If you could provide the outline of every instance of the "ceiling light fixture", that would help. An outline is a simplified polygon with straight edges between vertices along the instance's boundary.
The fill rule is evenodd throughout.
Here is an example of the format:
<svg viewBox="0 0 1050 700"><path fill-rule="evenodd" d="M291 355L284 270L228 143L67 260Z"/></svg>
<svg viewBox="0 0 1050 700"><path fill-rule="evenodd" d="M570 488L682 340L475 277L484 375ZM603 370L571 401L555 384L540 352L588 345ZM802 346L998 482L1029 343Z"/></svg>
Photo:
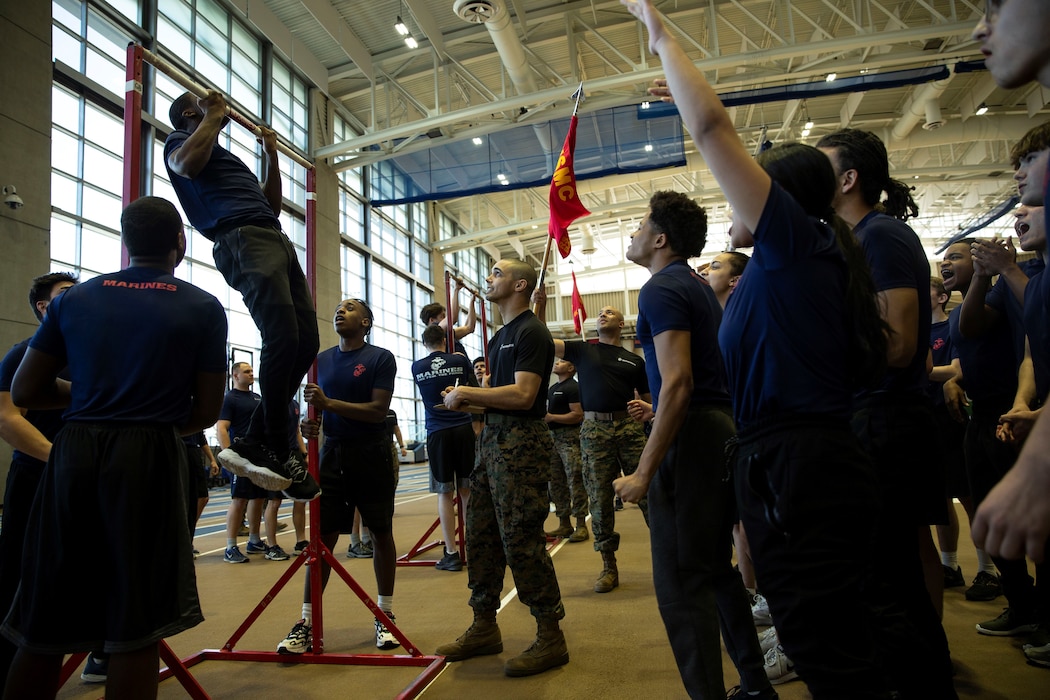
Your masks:
<svg viewBox="0 0 1050 700"><path fill-rule="evenodd" d="M418 47L418 43L416 39L410 34L404 38L405 43L410 49L414 49Z"/></svg>
<svg viewBox="0 0 1050 700"><path fill-rule="evenodd" d="M652 144L648 143L644 145L644 149L646 152L650 152L654 150Z"/></svg>
<svg viewBox="0 0 1050 700"><path fill-rule="evenodd" d="M802 117L804 120L804 130L803 136L807 136L809 131L813 129L814 123L809 116L807 104L804 99L801 104Z"/></svg>
<svg viewBox="0 0 1050 700"><path fill-rule="evenodd" d="M826 79L825 77L826 82L834 82L837 78L837 73L832 72L827 74Z"/></svg>
<svg viewBox="0 0 1050 700"><path fill-rule="evenodd" d="M986 104L982 102L975 111L976 116L982 116L988 112L988 108Z"/></svg>
<svg viewBox="0 0 1050 700"><path fill-rule="evenodd" d="M483 139L480 137L477 136L473 137L472 141L475 145L479 146L483 144Z"/></svg>
<svg viewBox="0 0 1050 700"><path fill-rule="evenodd" d="M394 27L398 34L402 36L406 36L409 34L409 30L407 26L403 21L400 15L398 15L397 20Z"/></svg>

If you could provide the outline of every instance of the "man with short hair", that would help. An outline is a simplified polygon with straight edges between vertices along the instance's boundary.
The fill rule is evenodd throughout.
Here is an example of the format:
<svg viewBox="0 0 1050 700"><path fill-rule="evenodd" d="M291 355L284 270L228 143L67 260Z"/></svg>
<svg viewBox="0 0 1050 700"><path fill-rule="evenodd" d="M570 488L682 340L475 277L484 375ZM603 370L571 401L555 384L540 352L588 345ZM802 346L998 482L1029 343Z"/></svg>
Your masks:
<svg viewBox="0 0 1050 700"><path fill-rule="evenodd" d="M0 609L9 610L21 576L23 548L32 504L51 449L52 441L62 425L62 410L27 411L12 404L10 391L15 372L28 349L31 337L13 346L0 363L0 437L13 448L11 465L7 478L3 514L3 526L0 530ZM43 321L52 300L77 283L76 275L66 272L54 272L36 277L32 282L29 297L30 305L38 321ZM0 688L5 681L16 647L5 638L0 637ZM100 668L104 678L104 659L100 663L89 655L89 664Z"/></svg>
<svg viewBox="0 0 1050 700"><path fill-rule="evenodd" d="M447 339L444 331L436 325L430 325L423 332L422 341L429 354L413 363L412 374L422 399L426 417L427 449L431 472L430 492L438 495L438 512L444 547L442 559L435 564L435 569L459 572L464 567L456 545L456 517L454 500L458 492L461 509L465 512L470 493L469 478L475 459L475 437L471 424L470 414L445 410L442 401L442 391L450 385L467 384L472 371L467 359L459 353L447 353Z"/></svg>
<svg viewBox="0 0 1050 700"><path fill-rule="evenodd" d="M378 607L391 622L395 621L392 610L396 565L396 554L392 528L395 486L393 456L386 422L396 374L396 361L391 352L366 342L373 325L373 313L363 299L344 299L335 310L333 325L340 344L322 352L317 359L317 384L307 383L304 392L304 399L322 412L325 440L320 457L320 476L323 487L320 503L320 540L329 551L333 551L341 533L350 533L353 528L355 508L360 510L363 524L372 534ZM312 601L310 569L308 564L304 585L302 616L276 650L282 654L302 654L312 649ZM391 650L401 644L377 616L374 621L376 647ZM320 433L317 419L302 422L303 437L316 439ZM332 569L326 560L321 559L322 591L326 586Z"/></svg>
<svg viewBox="0 0 1050 700"><path fill-rule="evenodd" d="M559 380L548 389L548 406L545 418L551 433L555 448L551 460L551 479L549 489L551 501L555 504L555 513L559 520L559 528L545 533L548 537L567 538L572 543L580 542L589 538L586 522L588 511L588 497L584 487L580 443L580 428L584 414L580 398L579 384L574 378L576 371L575 365L568 360L556 359L552 371ZM575 529L570 518L575 518Z"/></svg>
<svg viewBox="0 0 1050 700"><path fill-rule="evenodd" d="M5 697L55 697L64 654L89 651L101 641L109 657L106 697L140 698L157 697L159 641L201 623L186 508L186 453L178 435L193 433L215 423L222 402L227 326L224 310L213 296L172 275L187 249L180 215L170 201L144 196L127 206L121 215L121 237L130 257L130 267L83 282L54 299L12 382L12 402L33 410L66 406L65 424L55 437L28 527L21 585L2 628L3 634L20 645L5 687ZM93 533L95 547L83 547L83 532ZM70 383L56 378L68 364ZM157 368L163 368L166 382L156 382ZM159 540L164 556L154 555Z"/></svg>
<svg viewBox="0 0 1050 700"><path fill-rule="evenodd" d="M466 288L461 280L455 279L456 285L455 290L451 297L451 309L447 316L445 306L437 302L428 303L421 309L419 317L424 326L436 325L447 333L448 329L449 317L453 324L458 321L460 312L459 295L460 291ZM462 326L453 326L454 352L466 356L466 350L458 340L474 332L476 325L475 295L471 293L470 303L466 323Z"/></svg>
<svg viewBox="0 0 1050 700"><path fill-rule="evenodd" d="M654 582L657 600L683 683L691 697L725 698L718 631L720 623L725 645L741 677L741 696L773 700L778 696L768 681L743 581L732 568L731 533L737 517L724 446L735 433L723 361L716 339L722 310L711 288L689 267L687 260L700 254L706 242L706 212L684 194L666 191L653 194L649 211L634 234L626 253L627 259L649 270L652 276L639 292L636 330L644 352L656 419L636 470L614 481L614 488L624 501L637 502L648 494Z"/></svg>
<svg viewBox="0 0 1050 700"><path fill-rule="evenodd" d="M547 328L529 308L529 299L537 284L537 272L525 262L503 259L494 264L487 279L486 300L497 304L505 324L489 341L490 387L447 386L443 404L452 411L471 406L487 409L471 481L471 499L466 521L470 602L475 621L456 641L439 647L436 652L451 661L503 652L502 636L496 622L506 567L510 567L520 600L529 607L537 622L537 637L529 648L503 665L506 676L530 676L567 663L570 658L559 622L565 615L554 566L546 548L543 523L549 511L547 489L553 445L543 418L546 412L543 387L555 361L553 343Z"/></svg>
<svg viewBox="0 0 1050 700"><path fill-rule="evenodd" d="M264 148L264 176L261 184L246 165L216 142L221 130L227 124L229 108L221 94L211 89L203 99L188 92L173 100L168 116L175 130L167 137L164 148L165 165L172 185L191 224L214 244L213 254L217 268L229 285L240 293L261 334L260 377L263 395L247 431L238 443L227 447L217 457L227 468L269 490L282 490L291 499L310 501L318 495L318 487L298 450L287 449L287 407L319 350L317 318L310 292L291 241L280 229L282 198L276 134L263 126L257 139Z"/></svg>
<svg viewBox="0 0 1050 700"><path fill-rule="evenodd" d="M249 532L246 547L247 554L263 554L267 560L283 561L290 557L281 549L276 540L278 511L282 497L282 492L262 488L247 477L235 475L231 487L231 501L226 520L227 541L224 556L225 563L247 563L251 560L242 553L237 543L238 532L247 511ZM228 448L247 433L252 418L262 398L251 390L254 383L254 370L248 362L235 362L231 369L232 387L225 395L216 430L220 448L224 450ZM268 545L261 539L260 530L264 502Z"/></svg>
<svg viewBox="0 0 1050 700"><path fill-rule="evenodd" d="M598 593L610 592L619 585L617 553L621 536L615 530L615 512L613 481L622 473L628 475L634 472L647 443L643 425L632 418L628 411L628 403L638 397L645 401L651 400L644 358L622 347L621 340L624 318L622 312L608 305L599 311L596 321L599 343L593 344L581 340L565 341L554 339L555 355L574 363L579 375L580 399L584 417L580 432L583 482L587 492L594 536L594 550L601 554L603 565L592 589ZM538 315L543 319L546 305L546 292L539 287L534 294ZM637 503L648 525L649 516L647 500L643 494Z"/></svg>

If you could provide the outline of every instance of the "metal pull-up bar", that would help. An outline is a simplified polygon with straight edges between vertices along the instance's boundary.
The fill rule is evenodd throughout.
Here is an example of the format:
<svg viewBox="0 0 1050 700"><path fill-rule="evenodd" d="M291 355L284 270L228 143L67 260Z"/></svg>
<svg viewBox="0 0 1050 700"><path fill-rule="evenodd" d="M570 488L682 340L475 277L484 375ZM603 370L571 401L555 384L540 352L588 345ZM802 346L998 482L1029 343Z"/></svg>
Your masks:
<svg viewBox="0 0 1050 700"><path fill-rule="evenodd" d="M480 315L482 342L482 353L486 363L486 372L488 368L488 340L486 306L484 298L480 291L472 287L464 280L451 274L447 269L445 275L446 307L447 320L446 329L447 351L452 353L455 348L455 326L458 319L451 318L453 288L451 282L462 284L464 288L480 301Z"/></svg>
<svg viewBox="0 0 1050 700"><path fill-rule="evenodd" d="M173 65L156 54L142 47L141 52L142 60L152 65L156 69L198 97L205 98L209 89L197 83ZM311 171L314 167L313 163L300 155L284 143L278 137L277 146L278 150L300 165ZM259 136L261 132L260 127L253 121L230 107L228 115L231 119Z"/></svg>

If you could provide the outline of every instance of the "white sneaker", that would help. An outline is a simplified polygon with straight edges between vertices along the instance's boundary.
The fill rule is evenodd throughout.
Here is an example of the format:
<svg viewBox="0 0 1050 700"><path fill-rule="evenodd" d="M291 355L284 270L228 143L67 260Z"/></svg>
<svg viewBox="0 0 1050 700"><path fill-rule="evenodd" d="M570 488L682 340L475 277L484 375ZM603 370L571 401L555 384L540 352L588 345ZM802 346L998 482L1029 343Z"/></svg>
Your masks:
<svg viewBox="0 0 1050 700"><path fill-rule="evenodd" d="M764 655L772 649L779 645L779 640L776 628L771 626L763 632L759 633L758 637L761 649Z"/></svg>
<svg viewBox="0 0 1050 700"><path fill-rule="evenodd" d="M768 626L773 624L770 613L768 603L764 596L757 592L752 599L751 609L755 626Z"/></svg>
<svg viewBox="0 0 1050 700"><path fill-rule="evenodd" d="M312 649L312 626L307 624L304 618L295 624L285 639L278 643L277 652L281 654L302 654Z"/></svg>
<svg viewBox="0 0 1050 700"><path fill-rule="evenodd" d="M378 618L374 618L376 646L380 649L392 649L401 646L400 643L384 624ZM387 617L389 617L391 621L396 623L396 617L391 613L387 613Z"/></svg>
<svg viewBox="0 0 1050 700"><path fill-rule="evenodd" d="M771 684L775 685L787 682L798 677L794 669L794 665L786 655L782 647L778 645L769 650L765 655L764 662L764 667L767 678Z"/></svg>

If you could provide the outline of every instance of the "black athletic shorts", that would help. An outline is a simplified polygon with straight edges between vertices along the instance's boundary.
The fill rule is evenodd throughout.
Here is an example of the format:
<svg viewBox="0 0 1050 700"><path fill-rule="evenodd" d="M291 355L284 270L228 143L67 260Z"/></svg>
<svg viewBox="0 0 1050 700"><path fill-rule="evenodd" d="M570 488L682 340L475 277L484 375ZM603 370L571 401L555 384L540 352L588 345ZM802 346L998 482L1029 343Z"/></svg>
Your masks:
<svg viewBox="0 0 1050 700"><path fill-rule="evenodd" d="M457 486L461 488L469 488L469 477L474 467L476 438L471 424L467 423L462 425L444 429L428 434L427 441L427 450L431 473L430 492L435 493L447 493L456 491Z"/></svg>
<svg viewBox="0 0 1050 700"><path fill-rule="evenodd" d="M378 535L391 532L395 487L395 478L389 436L383 432L372 435L346 439L327 439L320 453L320 515L322 536L333 533L347 534L352 532L355 508L360 510L363 524Z"/></svg>

